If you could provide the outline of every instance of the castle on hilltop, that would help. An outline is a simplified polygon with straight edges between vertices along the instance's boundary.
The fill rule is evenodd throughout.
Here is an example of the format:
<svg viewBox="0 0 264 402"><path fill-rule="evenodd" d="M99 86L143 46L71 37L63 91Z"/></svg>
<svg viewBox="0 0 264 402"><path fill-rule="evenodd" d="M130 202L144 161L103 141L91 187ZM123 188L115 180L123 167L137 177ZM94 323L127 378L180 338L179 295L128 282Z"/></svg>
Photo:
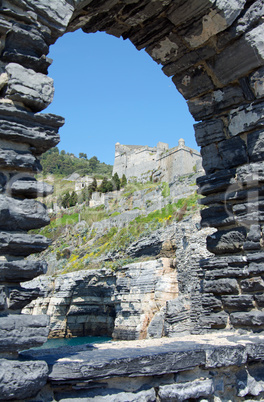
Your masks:
<svg viewBox="0 0 264 402"><path fill-rule="evenodd" d="M177 176L181 176L202 170L201 160L201 156L199 152L186 146L184 140L180 139L177 146L169 149L168 143L159 142L156 147L133 145L123 145L119 143L115 143L115 159L113 169L113 174L117 172L120 178L124 174L129 181L136 179L139 181L147 181L151 178L155 181L161 181L172 182Z"/></svg>

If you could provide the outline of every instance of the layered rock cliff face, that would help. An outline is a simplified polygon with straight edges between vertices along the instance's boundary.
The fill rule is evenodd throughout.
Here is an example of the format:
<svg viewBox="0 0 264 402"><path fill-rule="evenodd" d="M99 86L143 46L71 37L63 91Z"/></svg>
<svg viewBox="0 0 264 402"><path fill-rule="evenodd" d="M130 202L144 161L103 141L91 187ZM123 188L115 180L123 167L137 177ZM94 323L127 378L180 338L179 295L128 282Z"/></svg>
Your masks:
<svg viewBox="0 0 264 402"><path fill-rule="evenodd" d="M192 303L201 305L200 286L200 273L199 261L201 257L210 256L205 247L205 238L213 229L203 229L199 228L200 214L196 213L187 217L181 222L173 224L131 244L128 253L135 256L144 255L147 260L126 265L115 271L107 269L80 271L62 275L55 278L43 276L24 284L24 288L38 288L45 295L34 301L24 309L24 313L31 314L46 314L50 316L50 337L62 337L92 335L107 335L112 336L116 339L141 339L147 337L171 336L192 331L196 325L197 318L191 307Z"/></svg>

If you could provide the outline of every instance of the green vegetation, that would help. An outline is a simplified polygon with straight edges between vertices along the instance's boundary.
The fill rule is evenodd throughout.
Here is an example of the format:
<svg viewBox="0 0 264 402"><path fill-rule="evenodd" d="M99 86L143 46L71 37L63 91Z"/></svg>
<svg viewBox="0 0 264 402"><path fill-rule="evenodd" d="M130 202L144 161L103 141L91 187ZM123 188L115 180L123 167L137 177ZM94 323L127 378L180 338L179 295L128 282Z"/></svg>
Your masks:
<svg viewBox="0 0 264 402"><path fill-rule="evenodd" d="M127 184L127 179L125 175L126 174L123 174L121 180L121 187L124 188Z"/></svg>
<svg viewBox="0 0 264 402"><path fill-rule="evenodd" d="M135 262L126 253L127 248L135 241L141 238L149 235L155 230L161 228L174 222L182 220L185 216L199 209L198 200L201 197L195 193L190 196L180 199L174 203L170 203L160 210L156 210L146 215L140 215L125 226L121 228L113 227L100 235L97 234L95 230L91 230L92 223L111 217L119 215L117 211L107 213L103 205L93 208L85 208L77 212L74 207L71 214L65 214L53 220L49 226L43 229L40 233L50 238L54 241L50 248L51 252L56 253L56 257L58 261L59 272L64 273L84 269L110 268L114 270L128 263ZM72 228L80 220L85 220L88 225L82 233L77 232ZM113 261L105 261L103 257L111 253L118 253L118 258ZM64 230L67 224L67 231Z"/></svg>
<svg viewBox="0 0 264 402"><path fill-rule="evenodd" d="M72 191L71 195L68 190L64 195L62 199L61 204L64 208L67 208L72 207L76 205L78 200L78 197L75 191Z"/></svg>
<svg viewBox="0 0 264 402"><path fill-rule="evenodd" d="M132 195L135 191L143 190L147 189L145 190L151 191L156 188L161 184L157 183L154 183L150 181L146 183L142 183L135 181L133 182L129 182L126 186L122 195L122 197L128 197Z"/></svg>
<svg viewBox="0 0 264 402"><path fill-rule="evenodd" d="M169 196L170 196L170 188L168 183L166 182L162 182L162 196L165 198Z"/></svg>
<svg viewBox="0 0 264 402"><path fill-rule="evenodd" d="M98 189L99 192L104 193L110 192L113 191L119 191L121 187L121 182L119 177L117 173L115 173L111 180L107 180L107 178L104 178L101 184Z"/></svg>
<svg viewBox="0 0 264 402"><path fill-rule="evenodd" d="M78 159L74 154L66 153L63 149L60 153L58 148L54 147L46 152L40 157L40 161L43 168L43 175L52 174L64 176L67 176L75 172L81 175L99 175L103 176L110 177L112 172L112 165L105 164L100 162L95 155L91 159L87 159L87 154L80 153Z"/></svg>
<svg viewBox="0 0 264 402"><path fill-rule="evenodd" d="M99 187L95 175L92 183L80 191L77 196L75 190L75 183L63 179L59 175L48 175L45 180L55 187L54 195L47 197L48 205L58 204L67 208L64 212L51 216L51 224L41 230L34 231L34 233L42 234L52 240L50 248L44 252L44 259L47 255L53 263L55 274L69 272L83 269L110 268L114 270L134 261L127 255L127 248L134 242L143 237L149 236L153 231L182 220L186 215L191 214L200 208L198 201L199 196L195 193L172 203L169 184L165 182L161 183L153 182L142 183L135 180L128 183L124 174L121 179L116 174L111 178L104 177ZM125 225L109 228L112 224L119 225L119 219L93 226L94 223L120 215L122 211L131 211L135 209L139 210L140 215ZM104 204L92 208L88 206L93 192L98 191L104 193L123 187L125 189L119 193L113 193L107 198ZM156 204L158 200L167 204L164 208L150 212L152 205ZM89 164L86 154L81 153L77 159ZM191 183L188 176L179 178L179 182L188 180L187 183ZM98 164L97 158L92 160L92 166ZM54 265L54 256L56 261Z"/></svg>

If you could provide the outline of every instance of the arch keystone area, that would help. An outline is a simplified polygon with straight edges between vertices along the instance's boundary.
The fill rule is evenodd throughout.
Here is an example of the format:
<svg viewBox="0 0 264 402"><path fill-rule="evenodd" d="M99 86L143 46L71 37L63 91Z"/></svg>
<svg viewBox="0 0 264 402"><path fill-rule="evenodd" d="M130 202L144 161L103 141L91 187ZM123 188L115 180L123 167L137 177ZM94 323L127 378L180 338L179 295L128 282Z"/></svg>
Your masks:
<svg viewBox="0 0 264 402"><path fill-rule="evenodd" d="M24 256L46 249L48 242L44 237L26 233L29 229L48 224L45 208L34 200L39 194L46 195L52 190L34 180L34 173L41 170L37 157L59 142L58 130L65 123L62 117L41 113L53 100L53 80L46 75L51 61L48 57L49 46L65 33L81 29L87 33L101 31L131 41L137 49L145 49L155 62L161 64L163 72L170 78L187 101L190 112L196 121L195 128L196 141L200 147L206 175L198 179L201 194L205 196L201 202L209 208L202 210L202 226L216 227L216 232L207 238L207 247L215 256L201 262L201 298L192 305L193 333L199 333L218 329L231 330L243 330L257 332L264 329L264 297L262 293L264 268L263 234L264 214L264 140L263 123L264 79L263 1L227 0L128 0L15 0L11 2L4 0L0 2L0 49L1 53L0 72L0 192L0 253L0 311L0 365L4 377L0 386L0 400L21 399L35 395L47 381L48 372L46 362L15 362L20 350L42 344L48 336L48 318L44 316L22 316L12 309L12 289L22 293L21 283L45 272L46 266L43 261L25 262ZM25 297L28 302L38 295L33 291ZM8 374L13 378L13 390L9 386ZM34 372L34 382L27 373Z"/></svg>

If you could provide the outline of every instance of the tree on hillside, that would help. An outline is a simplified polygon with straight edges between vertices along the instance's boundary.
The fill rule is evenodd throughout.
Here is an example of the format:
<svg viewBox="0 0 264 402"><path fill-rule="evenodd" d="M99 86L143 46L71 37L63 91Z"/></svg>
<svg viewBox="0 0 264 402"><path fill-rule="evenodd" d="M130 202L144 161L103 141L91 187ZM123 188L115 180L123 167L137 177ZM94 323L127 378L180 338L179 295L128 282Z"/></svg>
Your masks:
<svg viewBox="0 0 264 402"><path fill-rule="evenodd" d="M121 187L125 187L127 183L127 179L125 175L126 174L123 174L121 180Z"/></svg>
<svg viewBox="0 0 264 402"><path fill-rule="evenodd" d="M108 180L105 178L103 178L102 182L98 189L100 191L98 192L104 193L108 192Z"/></svg>
<svg viewBox="0 0 264 402"><path fill-rule="evenodd" d="M43 168L43 174L57 174L66 176L76 172L82 175L91 175L92 173L104 176L110 177L112 170L112 166L102 163L98 160L96 156L92 157L89 161L87 158L87 154L83 153L80 153L80 159L73 155L75 154L66 153L65 150L59 151L58 147L54 147L46 152L40 156L40 161Z"/></svg>
<svg viewBox="0 0 264 402"><path fill-rule="evenodd" d="M79 158L82 159L80 158L87 159L87 154L85 153L79 153Z"/></svg>
<svg viewBox="0 0 264 402"><path fill-rule="evenodd" d="M99 161L97 157L95 156L93 156L93 157L89 159L89 165L93 173L95 171L97 166L98 166Z"/></svg>
<svg viewBox="0 0 264 402"><path fill-rule="evenodd" d="M76 192L74 191L72 191L70 198L70 203L69 201L70 207L71 207L76 205L78 200L78 197Z"/></svg>
<svg viewBox="0 0 264 402"><path fill-rule="evenodd" d="M61 202L62 207L65 208L69 208L70 196L70 194L68 190L63 196Z"/></svg>
<svg viewBox="0 0 264 402"><path fill-rule="evenodd" d="M96 178L93 178L93 179L92 183L88 186L88 190L91 192L95 192L97 189L97 182Z"/></svg>
<svg viewBox="0 0 264 402"><path fill-rule="evenodd" d="M116 172L113 177L112 180L114 189L119 191L120 189L121 184L120 179L117 172Z"/></svg>
<svg viewBox="0 0 264 402"><path fill-rule="evenodd" d="M107 186L106 184L107 192L110 192L114 190L114 184L112 180L108 181L107 182Z"/></svg>
<svg viewBox="0 0 264 402"><path fill-rule="evenodd" d="M64 208L68 208L76 205L78 200L78 197L75 191L72 191L71 195L68 190L62 198L61 204Z"/></svg>

